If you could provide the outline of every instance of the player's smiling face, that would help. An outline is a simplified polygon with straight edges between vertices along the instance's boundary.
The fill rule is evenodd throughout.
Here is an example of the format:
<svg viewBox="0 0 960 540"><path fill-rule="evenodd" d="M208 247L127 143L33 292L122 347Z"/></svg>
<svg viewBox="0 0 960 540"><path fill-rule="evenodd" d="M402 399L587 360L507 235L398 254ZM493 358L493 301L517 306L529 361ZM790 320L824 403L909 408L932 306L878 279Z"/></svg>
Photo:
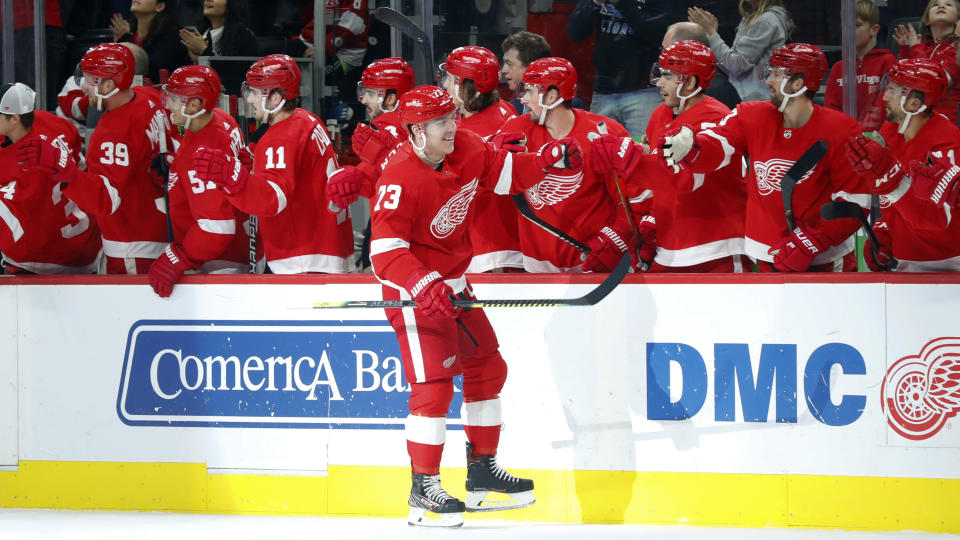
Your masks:
<svg viewBox="0 0 960 540"><path fill-rule="evenodd" d="M682 86L680 75L666 70L661 70L655 84L663 100L664 105L668 107L678 107L680 103L680 99L677 94L677 90Z"/></svg>
<svg viewBox="0 0 960 540"><path fill-rule="evenodd" d="M454 140L457 129L457 124L455 118L455 112L451 112L443 116L427 121L423 126L423 131L418 130L414 135L417 144L424 144L423 154L430 160L434 162L440 162L447 155L454 151Z"/></svg>

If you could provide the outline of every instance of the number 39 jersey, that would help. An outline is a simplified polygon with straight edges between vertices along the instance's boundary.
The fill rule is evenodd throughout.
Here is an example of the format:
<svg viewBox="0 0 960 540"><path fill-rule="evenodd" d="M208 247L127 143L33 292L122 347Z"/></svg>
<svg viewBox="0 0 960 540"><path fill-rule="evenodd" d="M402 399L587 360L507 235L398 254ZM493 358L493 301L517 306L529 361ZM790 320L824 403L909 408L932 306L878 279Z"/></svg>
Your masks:
<svg viewBox="0 0 960 540"><path fill-rule="evenodd" d="M40 170L21 171L16 158L17 149L22 140L12 144L0 143L0 248L6 263L30 272L47 274L58 273L92 273L96 271L101 247L99 230L94 222L70 200L63 196L60 183ZM38 109L35 113L34 123L26 139L39 137L71 153L74 158L79 158L79 139L76 128L66 120Z"/></svg>
<svg viewBox="0 0 960 540"><path fill-rule="evenodd" d="M203 272L223 271L227 269L246 270L250 257L250 239L248 235L248 217L230 204L224 191L211 181L204 181L197 177L194 168L194 152L198 147L217 148L236 158L240 152L246 152L239 128L235 120L221 109L215 108L210 122L197 132L187 130L171 167L168 183L171 222L175 241L181 243L188 257L200 265Z"/></svg>
<svg viewBox="0 0 960 540"><path fill-rule="evenodd" d="M101 229L105 256L117 258L156 258L168 244L162 178L152 166L154 158L167 149L169 125L158 92L148 88L136 87L131 101L117 108L104 112L88 144L86 172L80 172L64 191L65 195L79 205L81 209L97 217Z"/></svg>
<svg viewBox="0 0 960 540"><path fill-rule="evenodd" d="M257 215L267 261L273 273L289 274L310 272L337 273L350 271L353 263L353 230L347 209L335 214L327 211L326 186L328 175L337 169L337 162L328 136L321 120L306 110L298 108L287 118L270 126L255 147L254 169L243 190L229 198L231 203L247 213Z"/></svg>

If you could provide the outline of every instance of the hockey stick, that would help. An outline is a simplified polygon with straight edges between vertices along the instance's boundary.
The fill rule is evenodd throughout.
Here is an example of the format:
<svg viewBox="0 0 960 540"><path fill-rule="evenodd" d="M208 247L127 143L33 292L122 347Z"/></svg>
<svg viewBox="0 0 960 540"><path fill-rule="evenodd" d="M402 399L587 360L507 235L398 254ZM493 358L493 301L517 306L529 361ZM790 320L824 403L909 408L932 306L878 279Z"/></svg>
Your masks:
<svg viewBox="0 0 960 540"><path fill-rule="evenodd" d="M474 300L452 299L454 307L465 308L533 307L591 306L597 304L611 292L622 280L629 270L631 262L631 255L626 252L611 273L596 287L585 295L577 298L561 299L508 299ZM318 302L313 305L313 309L340 308L415 308L417 303L413 300L358 300L356 301L340 301Z"/></svg>
<svg viewBox="0 0 960 540"><path fill-rule="evenodd" d="M434 67L433 54L431 40L424 30L415 24L412 20L401 13L389 7L380 7L375 10L374 15L376 19L395 29L413 40L415 47L426 63L427 73L423 73L423 70L416 70L415 75L418 85L434 83L428 78Z"/></svg>
<svg viewBox="0 0 960 540"><path fill-rule="evenodd" d="M511 195L514 203L521 215L553 235L562 241L572 246L583 253L588 253L592 250L588 246L573 238L551 224L545 221L537 215L529 205L523 193Z"/></svg>
<svg viewBox="0 0 960 540"><path fill-rule="evenodd" d="M796 184L820 161L827 152L829 148L827 142L823 140L819 140L806 150L781 179L781 189L786 220L791 232L795 227L795 220L792 211L792 193Z"/></svg>
<svg viewBox="0 0 960 540"><path fill-rule="evenodd" d="M874 264L883 271L889 271L893 270L897 267L898 263L897 259L893 258L887 263L879 263L878 256L880 243L872 230L872 227L860 206L853 202L840 200L826 203L821 207L821 217L825 220L831 220L843 218L848 218L857 219L871 241L871 247L870 254Z"/></svg>

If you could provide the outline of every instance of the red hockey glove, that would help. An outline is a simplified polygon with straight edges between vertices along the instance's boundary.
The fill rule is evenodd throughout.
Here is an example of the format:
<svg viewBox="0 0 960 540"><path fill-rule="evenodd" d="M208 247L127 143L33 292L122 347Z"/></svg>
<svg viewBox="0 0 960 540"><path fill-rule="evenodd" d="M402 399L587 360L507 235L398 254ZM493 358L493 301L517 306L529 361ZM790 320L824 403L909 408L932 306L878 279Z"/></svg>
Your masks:
<svg viewBox="0 0 960 540"><path fill-rule="evenodd" d="M669 128L659 140L657 145L660 149L660 156L665 165L673 169L675 173L682 169L688 169L700 154L700 148L696 142L695 131L691 125Z"/></svg>
<svg viewBox="0 0 960 540"><path fill-rule="evenodd" d="M385 157L387 152L395 146L398 141L387 132L381 131L374 126L361 123L356 126L351 138L351 142L354 153L369 164L377 164Z"/></svg>
<svg viewBox="0 0 960 540"><path fill-rule="evenodd" d="M27 171L37 169L54 177L58 182L67 183L73 180L77 173L77 165L66 149L57 147L37 137L22 140L16 151L17 160L21 166L21 170Z"/></svg>
<svg viewBox="0 0 960 540"><path fill-rule="evenodd" d="M877 142L862 135L858 135L849 139L845 148L845 154L853 169L858 175L870 182L871 193L886 195L898 187L904 175L907 171L888 149Z"/></svg>
<svg viewBox="0 0 960 540"><path fill-rule="evenodd" d="M186 271L198 267L187 256L181 245L171 243L150 267L148 274L149 283L158 296L165 298L171 295L173 287Z"/></svg>
<svg viewBox="0 0 960 540"><path fill-rule="evenodd" d="M499 133L492 136L489 141L498 149L506 150L510 152L527 152L527 149L525 145L526 134L522 132L509 132L505 133Z"/></svg>
<svg viewBox="0 0 960 540"><path fill-rule="evenodd" d="M654 216L648 214L641 219L638 225L638 233L643 242L639 254L643 262L649 264L655 257L657 248L656 239L656 222Z"/></svg>
<svg viewBox="0 0 960 540"><path fill-rule="evenodd" d="M960 188L960 167L954 165L948 157L932 158L932 162L928 164L915 160L910 164L909 173L913 183L910 193L919 198L928 200L937 205L946 204L952 210L956 205Z"/></svg>
<svg viewBox="0 0 960 540"><path fill-rule="evenodd" d="M630 249L629 234L624 231L617 231L610 227L604 226L600 232L586 244L592 250L587 254L582 255L582 269L586 272L608 272L612 271L625 253Z"/></svg>
<svg viewBox="0 0 960 540"><path fill-rule="evenodd" d="M339 213L340 209L345 209L359 198L359 194L362 186L365 181L365 176L359 168L352 166L345 166L333 172L328 179L326 187L326 193L327 197L337 208L327 208L334 213Z"/></svg>
<svg viewBox="0 0 960 540"><path fill-rule="evenodd" d="M239 160L218 149L203 147L196 148L194 155L196 175L202 180L211 181L220 186L229 194L233 195L241 191L247 182L249 173Z"/></svg>
<svg viewBox="0 0 960 540"><path fill-rule="evenodd" d="M425 316L435 318L455 318L461 309L455 307L452 302L453 289L444 282L441 275L435 271L420 270L413 273L407 280L405 287L408 293L416 302L418 307Z"/></svg>
<svg viewBox="0 0 960 540"><path fill-rule="evenodd" d="M892 269L895 260L892 250L892 238L886 223L879 221L873 226L873 232L878 241L876 261L872 254L873 245L869 237L864 244L864 259L871 271L875 272L888 271Z"/></svg>
<svg viewBox="0 0 960 540"><path fill-rule="evenodd" d="M536 160L538 167L546 171L553 169L565 169L580 170L583 166L583 157L581 147L578 141L571 137L565 137L558 140L554 140L545 144L538 150Z"/></svg>
<svg viewBox="0 0 960 540"><path fill-rule="evenodd" d="M828 238L816 229L802 225L798 225L791 234L785 237L776 245L769 250L768 254L773 255L773 265L777 270L784 271L802 272L807 270L815 257L824 251L830 244Z"/></svg>
<svg viewBox="0 0 960 540"><path fill-rule="evenodd" d="M593 140L590 147L591 165L594 171L601 173L615 171L629 178L643 156L643 149L641 145L634 143L630 137L623 137L605 134Z"/></svg>

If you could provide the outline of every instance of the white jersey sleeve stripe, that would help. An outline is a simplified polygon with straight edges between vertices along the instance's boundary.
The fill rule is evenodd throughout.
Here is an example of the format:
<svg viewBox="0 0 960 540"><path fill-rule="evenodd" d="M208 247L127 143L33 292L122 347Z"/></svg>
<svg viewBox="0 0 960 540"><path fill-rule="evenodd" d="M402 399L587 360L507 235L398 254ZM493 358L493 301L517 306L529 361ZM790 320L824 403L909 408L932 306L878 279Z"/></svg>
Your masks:
<svg viewBox="0 0 960 540"><path fill-rule="evenodd" d="M236 223L234 219L222 220L200 219L197 222L201 230L214 234L231 235L235 234L236 230Z"/></svg>
<svg viewBox="0 0 960 540"><path fill-rule="evenodd" d="M382 238L382 239L371 240L370 251L370 257L398 249L409 249L410 243L400 238Z"/></svg>
<svg viewBox="0 0 960 540"><path fill-rule="evenodd" d="M15 243L23 236L24 232L21 224L6 205L0 200L0 217L10 230Z"/></svg>
<svg viewBox="0 0 960 540"><path fill-rule="evenodd" d="M121 200L118 191L109 181L106 176L100 175L100 176L109 195L111 200L111 216L119 207Z"/></svg>
<svg viewBox="0 0 960 540"><path fill-rule="evenodd" d="M512 165L512 154L507 153L498 180L494 189L494 193L498 195L506 195L510 194L510 189L512 185L513 178Z"/></svg>
<svg viewBox="0 0 960 540"><path fill-rule="evenodd" d="M735 152L735 150L725 137L717 134L710 129L700 132L704 134L704 135L712 137L720 142L724 153L724 157L721 163L715 170L721 169L730 163L731 159Z"/></svg>
<svg viewBox="0 0 960 540"><path fill-rule="evenodd" d="M277 195L278 207L275 215L280 213L286 208L287 204L287 199L283 191L277 184L272 181L267 180L267 183L273 188Z"/></svg>

